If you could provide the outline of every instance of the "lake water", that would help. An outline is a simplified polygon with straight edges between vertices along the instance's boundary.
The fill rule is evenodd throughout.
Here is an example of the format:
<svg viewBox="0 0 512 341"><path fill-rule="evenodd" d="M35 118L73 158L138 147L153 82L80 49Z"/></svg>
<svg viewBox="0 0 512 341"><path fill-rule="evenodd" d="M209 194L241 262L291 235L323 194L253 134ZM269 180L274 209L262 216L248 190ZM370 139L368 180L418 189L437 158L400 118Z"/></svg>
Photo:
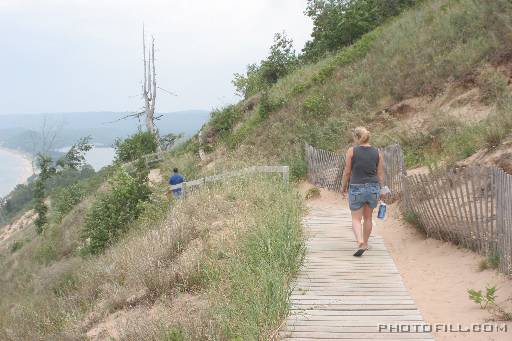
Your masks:
<svg viewBox="0 0 512 341"><path fill-rule="evenodd" d="M113 162L115 154L115 149L110 147L95 147L86 154L86 159L88 164L89 164L97 171L106 166L111 164Z"/></svg>
<svg viewBox="0 0 512 341"><path fill-rule="evenodd" d="M7 195L17 184L24 183L31 174L31 164L29 160L24 158L21 154L17 154L0 148L0 197Z"/></svg>
<svg viewBox="0 0 512 341"><path fill-rule="evenodd" d="M7 195L17 184L24 183L31 174L31 162L20 155L0 148L0 197ZM114 158L115 154L114 148L108 147L95 147L86 154L86 160L96 171L107 165L111 164ZM60 151L66 152L70 147L64 148Z"/></svg>
<svg viewBox="0 0 512 341"><path fill-rule="evenodd" d="M101 147L97 146L87 152L85 156L86 158L86 162L89 164L97 171L106 166L111 164L114 158L115 154L115 149L111 147ZM58 150L61 152L67 152L70 147L65 147Z"/></svg>

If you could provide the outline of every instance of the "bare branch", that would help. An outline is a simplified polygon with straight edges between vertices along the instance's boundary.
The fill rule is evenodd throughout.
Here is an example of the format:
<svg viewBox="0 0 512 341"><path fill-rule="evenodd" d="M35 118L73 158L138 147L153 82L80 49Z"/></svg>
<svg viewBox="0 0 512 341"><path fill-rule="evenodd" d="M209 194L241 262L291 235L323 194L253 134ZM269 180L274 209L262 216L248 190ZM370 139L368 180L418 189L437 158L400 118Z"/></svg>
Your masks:
<svg viewBox="0 0 512 341"><path fill-rule="evenodd" d="M170 95L175 96L177 97L178 95L177 94L172 92L160 87L157 88L159 89L169 94Z"/></svg>
<svg viewBox="0 0 512 341"><path fill-rule="evenodd" d="M137 112L131 113L127 115L113 121L105 122L101 123L104 124L110 124L118 122L126 119L133 118L139 118L145 114L145 111L139 111L141 112Z"/></svg>

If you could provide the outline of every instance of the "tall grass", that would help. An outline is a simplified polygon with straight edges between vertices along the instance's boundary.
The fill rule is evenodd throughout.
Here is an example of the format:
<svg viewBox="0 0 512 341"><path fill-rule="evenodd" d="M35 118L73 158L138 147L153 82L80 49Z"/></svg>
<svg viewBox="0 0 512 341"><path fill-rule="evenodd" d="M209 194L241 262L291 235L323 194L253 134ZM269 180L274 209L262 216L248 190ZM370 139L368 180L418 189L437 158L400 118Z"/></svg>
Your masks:
<svg viewBox="0 0 512 341"><path fill-rule="evenodd" d="M34 273L26 278L23 272L10 275L11 284L4 287L0 304L0 339L10 340L31 339L67 339L82 338L108 316L116 312L126 315L130 325L114 320L121 337L127 340L142 339L169 340L169 334L188 340L219 339L238 336L244 339L257 339L269 334L286 315L290 280L300 263L302 252L302 241L300 223L301 199L294 189L283 185L281 179L254 177L205 187L168 207L164 198L158 202L153 200L125 237L101 255L84 258L76 257L61 259L46 267L25 269ZM9 269L8 264L2 263L3 270ZM27 245L14 256L31 246ZM163 312L154 315L151 311Z"/></svg>
<svg viewBox="0 0 512 341"><path fill-rule="evenodd" d="M213 279L209 289L211 298L214 303L214 311L222 331L221 339L258 340L269 339L270 334L287 314L290 289L289 285L292 277L298 270L303 254L300 223L301 211L300 199L294 191L284 186L280 183L261 183L260 198L252 203L257 218L246 234L240 238L240 242L233 250L213 249L215 253L222 252L221 261L210 263L206 270L209 276ZM276 185L277 190L269 188ZM265 203L274 202L271 206Z"/></svg>

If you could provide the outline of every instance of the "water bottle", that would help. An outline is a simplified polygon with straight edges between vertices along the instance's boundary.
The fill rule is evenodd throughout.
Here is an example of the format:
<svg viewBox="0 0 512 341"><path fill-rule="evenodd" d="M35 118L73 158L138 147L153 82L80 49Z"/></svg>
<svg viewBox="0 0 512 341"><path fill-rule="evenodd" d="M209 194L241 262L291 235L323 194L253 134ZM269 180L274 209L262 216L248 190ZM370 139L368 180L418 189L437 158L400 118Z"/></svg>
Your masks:
<svg viewBox="0 0 512 341"><path fill-rule="evenodd" d="M377 218L383 220L385 219L386 214L386 210L387 208L385 203L384 202L380 202Z"/></svg>

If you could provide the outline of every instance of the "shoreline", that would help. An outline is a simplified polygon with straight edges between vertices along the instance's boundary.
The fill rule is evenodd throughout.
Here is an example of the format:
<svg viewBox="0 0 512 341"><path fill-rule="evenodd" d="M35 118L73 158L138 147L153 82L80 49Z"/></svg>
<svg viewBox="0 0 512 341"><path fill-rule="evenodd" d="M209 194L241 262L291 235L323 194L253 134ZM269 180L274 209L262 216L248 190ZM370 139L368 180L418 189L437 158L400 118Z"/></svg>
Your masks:
<svg viewBox="0 0 512 341"><path fill-rule="evenodd" d="M21 184L26 184L29 177L31 177L34 173L32 168L32 164L33 158L28 154L18 150L8 148L0 145L0 151L20 161L21 169L20 173L16 179L16 183L12 189L14 189L16 185Z"/></svg>

